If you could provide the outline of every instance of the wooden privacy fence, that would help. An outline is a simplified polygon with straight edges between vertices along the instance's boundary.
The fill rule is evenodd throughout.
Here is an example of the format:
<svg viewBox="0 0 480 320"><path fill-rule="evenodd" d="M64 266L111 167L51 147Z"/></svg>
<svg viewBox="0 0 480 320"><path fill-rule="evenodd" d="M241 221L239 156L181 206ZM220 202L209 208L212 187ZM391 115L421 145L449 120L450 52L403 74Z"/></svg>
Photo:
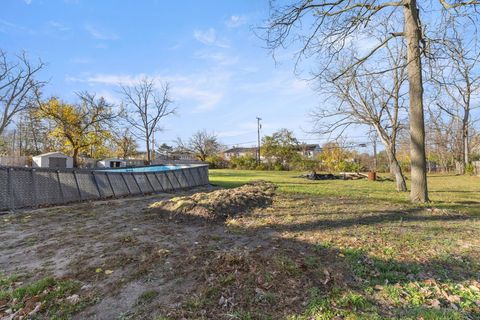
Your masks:
<svg viewBox="0 0 480 320"><path fill-rule="evenodd" d="M0 211L13 210L20 208L62 204L79 201L112 198L161 192L166 192L209 184L208 173L208 165L191 165L184 167L167 171L145 172L120 172L115 170L107 171L63 169L0 167Z"/></svg>

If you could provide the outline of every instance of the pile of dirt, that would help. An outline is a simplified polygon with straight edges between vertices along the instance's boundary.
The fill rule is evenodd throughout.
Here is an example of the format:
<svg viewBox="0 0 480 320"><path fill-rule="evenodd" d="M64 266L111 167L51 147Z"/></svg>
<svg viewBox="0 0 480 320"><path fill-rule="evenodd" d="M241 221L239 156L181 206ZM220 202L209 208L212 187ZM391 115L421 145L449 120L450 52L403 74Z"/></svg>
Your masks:
<svg viewBox="0 0 480 320"><path fill-rule="evenodd" d="M211 220L223 220L244 213L250 212L256 208L261 208L271 205L276 187L273 183L259 180L247 184L237 188L216 190L211 192L202 192L194 194L190 196L178 197L167 200L154 203L149 207L155 210L166 211L175 214L180 214L200 217Z"/></svg>

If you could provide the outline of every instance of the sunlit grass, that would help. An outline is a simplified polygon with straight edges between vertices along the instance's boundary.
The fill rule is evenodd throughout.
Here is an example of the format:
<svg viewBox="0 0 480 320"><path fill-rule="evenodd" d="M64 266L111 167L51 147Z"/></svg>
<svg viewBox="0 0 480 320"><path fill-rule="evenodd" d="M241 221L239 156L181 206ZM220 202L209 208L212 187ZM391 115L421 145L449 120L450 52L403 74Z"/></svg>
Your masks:
<svg viewBox="0 0 480 320"><path fill-rule="evenodd" d="M274 182L278 187L280 192L287 193L295 193L322 196L366 199L401 203L409 206L409 193L397 192L393 181L388 180L372 182L365 179L357 180L332 180L314 181L299 177L305 172L287 171L259 171L222 169L209 171L210 183L224 187L235 187L253 180L263 179ZM429 175L428 180L429 195L432 202L427 205L439 208L448 208L455 209L463 213L480 214L480 177L474 176L439 175ZM410 183L408 178L407 182L408 188Z"/></svg>

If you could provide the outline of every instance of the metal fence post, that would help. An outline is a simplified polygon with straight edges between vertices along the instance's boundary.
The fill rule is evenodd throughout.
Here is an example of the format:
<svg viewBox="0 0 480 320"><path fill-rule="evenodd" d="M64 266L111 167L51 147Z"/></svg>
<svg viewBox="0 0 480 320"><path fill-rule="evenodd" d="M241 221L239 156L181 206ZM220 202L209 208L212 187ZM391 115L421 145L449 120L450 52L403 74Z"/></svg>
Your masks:
<svg viewBox="0 0 480 320"><path fill-rule="evenodd" d="M56 170L57 181L58 181L59 192L61 196L62 203L65 203L66 202L60 179L59 170Z"/></svg>
<svg viewBox="0 0 480 320"><path fill-rule="evenodd" d="M31 170L32 186L33 192L32 192L34 200L34 206L37 207L38 207L37 192L37 182L36 178L35 169L33 169Z"/></svg>
<svg viewBox="0 0 480 320"><path fill-rule="evenodd" d="M76 172L77 171L73 170L74 179L76 184L78 193L79 194L79 198L80 202L82 200L82 196L78 181L77 177Z"/></svg>
<svg viewBox="0 0 480 320"><path fill-rule="evenodd" d="M128 185L127 181L126 180L123 172L120 173L120 174L127 188L129 194L131 195L132 193L129 186Z"/></svg>
<svg viewBox="0 0 480 320"><path fill-rule="evenodd" d="M99 195L99 198L105 198L107 197L103 197L102 192L100 190L97 179L96 180L96 176L93 170L91 173L93 177L94 183L96 187L98 195Z"/></svg>
<svg viewBox="0 0 480 320"><path fill-rule="evenodd" d="M169 178L167 173L165 172L164 174L167 180L171 187L170 191L171 190L174 190L174 187L170 179Z"/></svg>
<svg viewBox="0 0 480 320"><path fill-rule="evenodd" d="M152 174L156 177L155 178L159 184L162 191L163 193L165 190L161 182L156 173L156 172Z"/></svg>
<svg viewBox="0 0 480 320"><path fill-rule="evenodd" d="M142 190L136 178L135 179L135 175L132 171L131 174L133 178L133 179L135 182L140 192L140 193L145 194Z"/></svg>
<svg viewBox="0 0 480 320"><path fill-rule="evenodd" d="M7 186L10 200L9 203L10 210L14 211L15 209L15 203L13 190L12 175L13 168L8 168L7 171L7 181L8 179Z"/></svg>
<svg viewBox="0 0 480 320"><path fill-rule="evenodd" d="M110 178L107 171L106 173L105 171L105 174L107 178L107 180L109 184L113 194L113 197L117 198L115 197L117 197L115 193L115 191L111 182Z"/></svg>
<svg viewBox="0 0 480 320"><path fill-rule="evenodd" d="M181 186L181 185L180 181L178 179L175 173L175 171L178 171L176 170L171 170L172 173L175 178L176 179L179 186L179 189L183 188Z"/></svg>
<svg viewBox="0 0 480 320"><path fill-rule="evenodd" d="M152 193L155 193L155 189L149 179L146 172L144 172L145 179L149 182L148 183L150 186L152 190Z"/></svg>
<svg viewBox="0 0 480 320"><path fill-rule="evenodd" d="M187 185L186 186L187 188L190 187L189 179L188 178L185 173L185 169L181 169L178 171L181 171L185 179Z"/></svg>

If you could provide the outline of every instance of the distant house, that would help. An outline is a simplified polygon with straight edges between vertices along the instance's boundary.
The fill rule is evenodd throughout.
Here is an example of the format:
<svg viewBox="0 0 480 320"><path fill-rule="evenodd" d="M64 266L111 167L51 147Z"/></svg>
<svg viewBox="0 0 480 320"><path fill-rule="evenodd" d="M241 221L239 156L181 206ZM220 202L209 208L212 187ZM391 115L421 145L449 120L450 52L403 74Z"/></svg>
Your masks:
<svg viewBox="0 0 480 320"><path fill-rule="evenodd" d="M173 151L168 154L168 159L171 160L178 160L191 161L195 161L197 160L194 154L190 153L190 152L176 150L174 151Z"/></svg>
<svg viewBox="0 0 480 320"><path fill-rule="evenodd" d="M225 160L229 160L234 157L246 156L248 155L256 158L257 150L259 150L255 147L235 147L224 151L223 153ZM317 144L301 144L295 147L295 148L300 155L306 158L315 159L317 155L322 151L321 147ZM262 161L265 160L261 156Z"/></svg>
<svg viewBox="0 0 480 320"><path fill-rule="evenodd" d="M254 147L235 147L224 151L223 154L226 161L230 160L235 157L248 156L246 155L250 156L255 157L258 149Z"/></svg>
<svg viewBox="0 0 480 320"><path fill-rule="evenodd" d="M104 159L97 162L97 166L100 167L109 168L113 168L126 167L127 163L127 161L123 159L115 158L106 158L108 159Z"/></svg>
<svg viewBox="0 0 480 320"><path fill-rule="evenodd" d="M299 154L306 158L311 159L315 159L318 154L321 153L322 149L318 144L300 144L297 148Z"/></svg>
<svg viewBox="0 0 480 320"><path fill-rule="evenodd" d="M73 168L73 158L62 153L58 152L52 152L48 153L42 154L32 157L32 163L33 167L50 168Z"/></svg>

